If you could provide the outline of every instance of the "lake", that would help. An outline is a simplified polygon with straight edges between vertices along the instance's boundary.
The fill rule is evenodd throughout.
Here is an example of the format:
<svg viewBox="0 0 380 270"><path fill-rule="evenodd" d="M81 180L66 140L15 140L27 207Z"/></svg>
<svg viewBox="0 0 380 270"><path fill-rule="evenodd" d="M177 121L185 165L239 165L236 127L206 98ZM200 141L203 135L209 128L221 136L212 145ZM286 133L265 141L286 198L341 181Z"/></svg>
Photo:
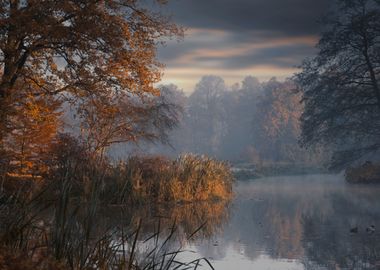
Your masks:
<svg viewBox="0 0 380 270"><path fill-rule="evenodd" d="M301 176L289 176L267 177L250 181L236 181L235 186L235 199L226 208L226 213L215 222L209 222L214 228L205 234L200 233L191 241L187 241L184 245L185 252L179 256L181 260L189 260L193 258L206 257L216 269L380 269L380 186L374 186L352 185L345 183L342 175L303 175ZM203 263L203 269L211 269L207 264ZM216 214L211 210L212 215L214 220Z"/></svg>

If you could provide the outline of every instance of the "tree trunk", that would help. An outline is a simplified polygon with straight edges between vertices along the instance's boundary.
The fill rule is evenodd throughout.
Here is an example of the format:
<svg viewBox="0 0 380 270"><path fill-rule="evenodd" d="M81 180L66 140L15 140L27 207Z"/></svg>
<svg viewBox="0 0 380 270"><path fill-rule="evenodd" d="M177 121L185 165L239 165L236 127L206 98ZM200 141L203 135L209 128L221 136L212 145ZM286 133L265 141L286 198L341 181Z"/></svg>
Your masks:
<svg viewBox="0 0 380 270"><path fill-rule="evenodd" d="M3 52L4 57L3 61L4 61L3 73L1 77L0 88L0 148L2 148L4 136L5 136L7 127L7 119L10 113L9 99L11 90L17 79L17 73L24 65L28 56L26 52L23 55L21 46L22 40L18 40L16 34L17 26L11 23L8 27L7 36L7 40L4 48L1 48ZM11 20L17 16L17 12L19 4L19 0L10 0L10 9L9 16Z"/></svg>
<svg viewBox="0 0 380 270"><path fill-rule="evenodd" d="M370 76L372 87L377 100L377 103L380 111L380 89L373 66L373 65L370 58L368 54L368 42L366 34L364 34L364 49L363 53L366 63Z"/></svg>

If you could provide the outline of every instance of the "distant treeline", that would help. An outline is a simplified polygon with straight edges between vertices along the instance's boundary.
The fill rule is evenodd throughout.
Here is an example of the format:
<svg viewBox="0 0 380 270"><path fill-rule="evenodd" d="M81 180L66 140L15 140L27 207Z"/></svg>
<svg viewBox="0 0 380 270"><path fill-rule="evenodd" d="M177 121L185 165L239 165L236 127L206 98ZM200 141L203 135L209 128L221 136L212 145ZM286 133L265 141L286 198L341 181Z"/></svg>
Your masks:
<svg viewBox="0 0 380 270"><path fill-rule="evenodd" d="M314 164L319 163L326 154L315 148L311 150L302 149L298 143L300 132L300 117L303 111L300 95L297 93L295 84L290 80L281 82L273 78L266 82L260 82L256 77L248 76L239 84L228 87L222 78L217 76L204 76L195 87L194 91L188 96L174 84L161 86L161 94L169 99L171 103L183 108L183 113L179 120L178 128L169 133L169 144L139 144L138 146L116 147L111 148L110 155L116 158L124 156L126 151L158 153L162 154L175 155L186 152L208 155L233 162L247 162L259 165L265 163L286 163L293 164L297 163Z"/></svg>

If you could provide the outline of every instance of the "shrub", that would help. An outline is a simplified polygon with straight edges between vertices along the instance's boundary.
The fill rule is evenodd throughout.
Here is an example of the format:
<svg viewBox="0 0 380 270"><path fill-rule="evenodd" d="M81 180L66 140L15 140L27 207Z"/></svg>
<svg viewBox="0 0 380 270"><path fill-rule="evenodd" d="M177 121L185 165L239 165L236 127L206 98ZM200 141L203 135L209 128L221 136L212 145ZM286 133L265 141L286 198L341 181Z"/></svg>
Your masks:
<svg viewBox="0 0 380 270"><path fill-rule="evenodd" d="M363 164L357 167L351 167L346 170L345 175L347 182L352 183L380 183L380 164L374 164L368 161Z"/></svg>

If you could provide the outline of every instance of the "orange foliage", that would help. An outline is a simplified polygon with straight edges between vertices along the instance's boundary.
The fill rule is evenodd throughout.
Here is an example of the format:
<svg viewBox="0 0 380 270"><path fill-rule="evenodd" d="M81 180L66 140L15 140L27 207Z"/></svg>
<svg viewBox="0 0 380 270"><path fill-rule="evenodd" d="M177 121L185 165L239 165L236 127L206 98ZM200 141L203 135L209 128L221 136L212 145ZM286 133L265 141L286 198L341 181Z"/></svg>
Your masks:
<svg viewBox="0 0 380 270"><path fill-rule="evenodd" d="M27 174L41 173L46 172L47 169L43 162L50 150L50 148L58 131L60 123L59 119L60 113L57 109L60 103L50 96L42 96L36 97L30 92L24 95L20 95L15 103L14 108L15 112L10 118L9 122L11 127L11 131L4 139L5 143L4 146L8 153L10 165L10 171L19 173L20 175Z"/></svg>
<svg viewBox="0 0 380 270"><path fill-rule="evenodd" d="M71 105L84 124L82 128L87 139L100 145L90 145L96 150L101 149L116 141L129 141L145 135L138 132L131 132L131 128L141 123L141 107L133 107L132 111L128 105L136 102L142 104L147 96L158 96L159 92L155 85L160 79L162 66L156 59L156 47L164 38L181 35L183 31L159 14L150 11L142 7L139 1L132 0L84 1L53 0L41 1L32 0L28 1L15 0L0 4L0 23L3 30L0 35L0 49L2 56L0 60L0 151L12 152L8 160L23 174L32 170L44 171L38 159L48 148L61 125L57 111L61 105L58 100ZM163 1L155 1L161 5Z"/></svg>
<svg viewBox="0 0 380 270"><path fill-rule="evenodd" d="M219 200L230 200L233 195L232 189L233 177L229 167L226 163L217 161L203 156L184 155L175 160L171 160L161 157L131 157L126 164L121 164L115 169L116 179L122 182L112 186L117 187L124 182L130 182L132 188L131 193L137 199L145 201L170 202L208 201ZM117 191L112 194L117 194Z"/></svg>

